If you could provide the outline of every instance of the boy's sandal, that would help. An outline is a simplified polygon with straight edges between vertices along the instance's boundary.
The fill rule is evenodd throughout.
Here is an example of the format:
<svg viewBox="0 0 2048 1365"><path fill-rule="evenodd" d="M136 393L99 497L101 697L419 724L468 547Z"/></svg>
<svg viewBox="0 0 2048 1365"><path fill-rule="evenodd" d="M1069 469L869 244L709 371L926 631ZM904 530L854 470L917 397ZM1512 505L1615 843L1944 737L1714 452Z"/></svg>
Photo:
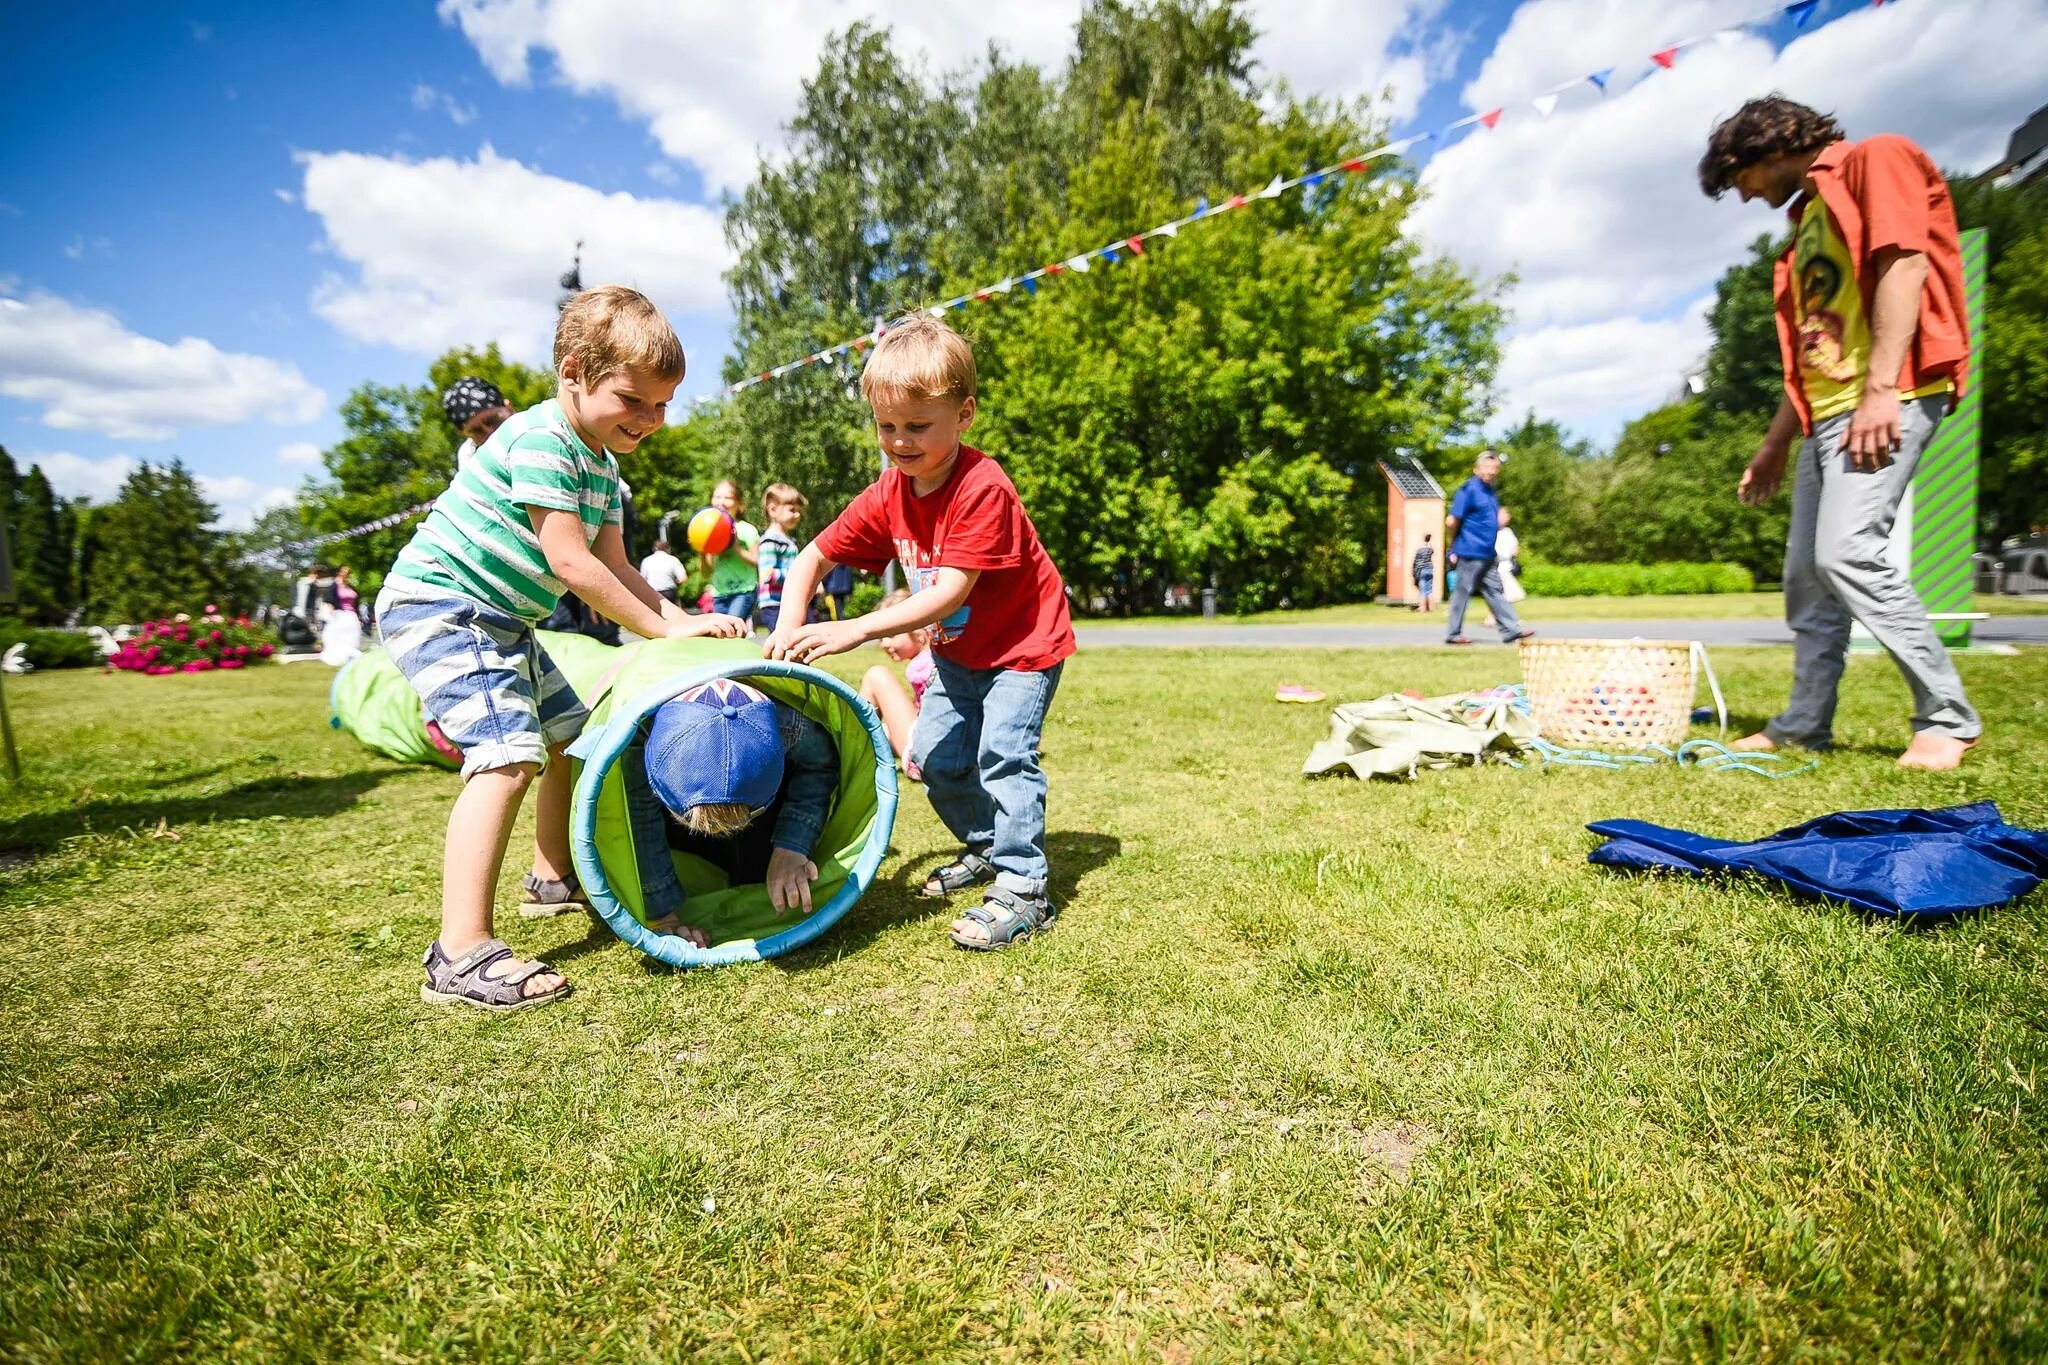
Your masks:
<svg viewBox="0 0 2048 1365"><path fill-rule="evenodd" d="M419 991L423 1002L434 1004L464 1003L499 1013L556 1002L572 994L572 986L566 980L553 989L528 996L522 986L533 976L553 971L545 962L537 960L520 961L507 944L493 937L458 958L448 959L437 941L430 945L421 961L427 976Z"/></svg>
<svg viewBox="0 0 2048 1365"><path fill-rule="evenodd" d="M987 891L981 904L964 911L960 918L981 929L980 935L965 935L956 927L948 935L957 946L974 951L990 951L1008 947L1049 927L1056 913L1047 897L1022 895L997 887Z"/></svg>
<svg viewBox="0 0 2048 1365"><path fill-rule="evenodd" d="M987 859L971 851L966 851L959 858L934 870L920 888L918 895L928 898L944 898L958 891L993 881L997 871Z"/></svg>
<svg viewBox="0 0 2048 1365"><path fill-rule="evenodd" d="M551 918L568 913L591 910L588 898L573 874L562 880L546 880L529 873L522 880L523 899L519 909L520 916L530 919Z"/></svg>

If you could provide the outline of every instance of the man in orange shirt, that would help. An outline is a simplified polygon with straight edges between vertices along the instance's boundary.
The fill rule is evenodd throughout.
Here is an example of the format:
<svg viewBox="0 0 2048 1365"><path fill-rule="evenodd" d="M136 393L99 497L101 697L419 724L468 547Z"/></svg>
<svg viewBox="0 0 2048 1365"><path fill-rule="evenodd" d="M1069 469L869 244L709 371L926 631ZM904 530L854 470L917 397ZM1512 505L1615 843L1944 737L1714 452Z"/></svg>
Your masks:
<svg viewBox="0 0 2048 1365"><path fill-rule="evenodd" d="M1764 441L1738 484L1738 497L1754 505L1774 495L1783 480L1795 435L1803 434L1783 577L1787 619L1795 638L1794 681L1786 709L1736 748L1828 747L1852 621L1862 624L1891 655L1912 690L1914 738L1898 762L1909 769L1953 770L1981 735L1981 724L1907 574L1889 551L1890 532L1921 453L1967 383L1970 349L1955 214L1942 174L1915 143L1888 134L1851 144L1831 117L1775 95L1751 101L1714 130L1698 171L1703 192L1716 199L1729 189L1789 210L1794 235L1775 267L1775 298L1786 391Z"/></svg>

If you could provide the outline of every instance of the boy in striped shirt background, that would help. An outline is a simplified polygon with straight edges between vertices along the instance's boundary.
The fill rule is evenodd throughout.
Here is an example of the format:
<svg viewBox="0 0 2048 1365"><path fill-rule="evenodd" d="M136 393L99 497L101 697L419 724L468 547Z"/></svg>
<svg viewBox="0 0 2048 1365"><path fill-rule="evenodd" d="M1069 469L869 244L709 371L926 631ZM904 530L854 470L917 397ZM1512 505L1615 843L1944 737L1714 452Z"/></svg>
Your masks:
<svg viewBox="0 0 2048 1365"><path fill-rule="evenodd" d="M449 820L444 857L440 933L423 958L422 1000L503 1011L552 1002L570 993L569 982L539 961L521 961L493 933L493 902L509 836L527 788L539 776L534 872L525 879L529 914L581 907L568 845L569 782L563 751L582 729L587 710L535 640L534 631L567 589L623 627L645 637L744 634L740 620L718 615L688 616L653 590L627 559L622 532L622 492L614 451L629 451L659 426L685 368L680 342L652 303L632 289L608 285L576 295L561 312L554 347L558 395L506 420L456 477L392 567L378 601L379 631L391 656L423 698L429 716L463 755L463 786Z"/></svg>

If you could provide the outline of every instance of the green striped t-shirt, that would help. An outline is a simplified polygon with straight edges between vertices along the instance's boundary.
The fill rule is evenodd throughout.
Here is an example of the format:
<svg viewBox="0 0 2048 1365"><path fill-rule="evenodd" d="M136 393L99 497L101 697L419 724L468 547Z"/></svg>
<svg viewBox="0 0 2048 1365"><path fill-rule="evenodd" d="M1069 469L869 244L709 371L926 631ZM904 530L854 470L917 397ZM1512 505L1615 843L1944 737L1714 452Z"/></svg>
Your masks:
<svg viewBox="0 0 2048 1365"><path fill-rule="evenodd" d="M619 471L610 452L593 452L576 435L558 403L551 398L506 420L458 473L387 574L386 583L423 596L449 590L535 623L552 612L566 588L549 566L525 509L529 507L578 513L589 545L605 525L622 525L622 495Z"/></svg>

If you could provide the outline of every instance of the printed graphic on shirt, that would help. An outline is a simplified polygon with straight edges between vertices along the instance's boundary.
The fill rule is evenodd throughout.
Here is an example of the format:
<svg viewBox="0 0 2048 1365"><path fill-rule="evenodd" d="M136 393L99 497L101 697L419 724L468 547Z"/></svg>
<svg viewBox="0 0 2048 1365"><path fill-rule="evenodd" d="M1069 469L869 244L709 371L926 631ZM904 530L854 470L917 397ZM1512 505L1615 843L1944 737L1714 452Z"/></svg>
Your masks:
<svg viewBox="0 0 2048 1365"><path fill-rule="evenodd" d="M911 539L896 538L897 556L913 595L933 585L940 566L933 562L939 555L939 546L926 552ZM930 628L933 644L944 644L960 638L965 631L971 615L971 608L964 602L958 609Z"/></svg>
<svg viewBox="0 0 2048 1365"><path fill-rule="evenodd" d="M1825 204L1816 199L1802 215L1795 243L1794 270L1801 378L1816 421L1854 409L1861 396L1862 376L1867 365L1870 336L1852 260Z"/></svg>

